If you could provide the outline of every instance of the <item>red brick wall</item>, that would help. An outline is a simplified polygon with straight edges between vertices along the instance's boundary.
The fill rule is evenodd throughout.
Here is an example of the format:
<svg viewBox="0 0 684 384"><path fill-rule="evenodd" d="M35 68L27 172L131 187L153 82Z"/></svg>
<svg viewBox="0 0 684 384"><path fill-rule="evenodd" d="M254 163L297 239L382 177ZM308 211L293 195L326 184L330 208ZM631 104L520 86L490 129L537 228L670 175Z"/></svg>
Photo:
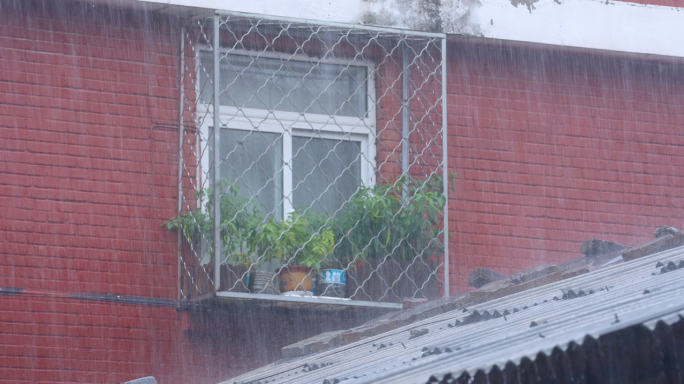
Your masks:
<svg viewBox="0 0 684 384"><path fill-rule="evenodd" d="M397 53L391 60L387 60L378 67L375 79L376 101L378 106L376 110L376 133L377 137L376 146L376 169L375 182L379 184L386 184L395 182L402 174L402 143L402 116L401 109L402 105L401 74L401 59ZM379 56L381 61L388 52L382 50Z"/></svg>
<svg viewBox="0 0 684 384"><path fill-rule="evenodd" d="M160 226L176 213L177 193L179 89L176 83L178 74L179 22L168 14L111 9L72 2L32 1L0 2L0 232L0 383L35 382L64 382L116 383L153 374L160 383L214 383L278 359L281 347L324 331L351 327L379 314L336 313L332 316L270 308L216 306L184 311L177 309L177 236Z"/></svg>
<svg viewBox="0 0 684 384"><path fill-rule="evenodd" d="M149 375L155 376L159 383L210 383L227 378L243 363L235 356L240 356L234 344L216 342L212 344L204 340L187 338L180 330L179 316L175 308L140 306L41 297L26 294L13 297L3 297L0 301L0 328L2 344L0 351L0 383L36 382L55 383L118 383ZM221 355L234 357L222 360Z"/></svg>
<svg viewBox="0 0 684 384"><path fill-rule="evenodd" d="M18 287L21 291L0 290L0 382L116 382L154 374L160 382L216 382L276 358L280 346L326 329L360 322L360 318L329 317L326 325L307 313L272 314L271 319L258 321L249 309L233 308L231 313L193 311L186 317L170 304L176 296L176 237L159 226L175 213L177 189L177 31L174 20L160 14L110 10L95 6L66 6L57 2L16 2L21 9L3 1L0 22L0 287ZM542 263L554 263L578 256L579 243L593 236L633 245L644 240L662 223L682 227L681 165L682 73L667 64L630 62L598 56L456 44L450 46L449 105L451 168L463 176L451 203L453 290L465 290L465 275L476 266L487 266L508 273ZM131 296L157 299L157 306L86 300L79 293ZM194 331L185 333L187 322Z"/></svg>
<svg viewBox="0 0 684 384"><path fill-rule="evenodd" d="M219 372L225 378L230 365L194 369L210 363L214 356L182 334L180 317L175 308L86 301L69 298L77 292L176 298L176 237L159 227L162 221L175 213L176 201L177 91L175 85L177 70L177 34L170 22L157 16L107 11L95 6L81 7L24 2L22 9L4 3L0 17L0 166L3 176L0 180L0 286L26 289L21 295L3 297L0 301L0 382L120 382L153 373L162 382L180 382L182 377L199 382L213 380Z"/></svg>
<svg viewBox="0 0 684 384"><path fill-rule="evenodd" d="M663 225L684 227L684 174L681 167L684 163L682 123L684 119L684 71L678 63L612 58L601 53L557 52L542 49L510 48L453 42L449 47L448 103L450 168L464 176L450 202L452 292L467 290L467 273L478 267L488 267L507 274L545 263L558 263L581 256L579 251L582 241L595 237L634 246L648 240L655 229Z"/></svg>
<svg viewBox="0 0 684 384"><path fill-rule="evenodd" d="M98 292L172 298L176 293L174 238L160 227L160 220L173 214L177 196L175 186L177 133L176 48L168 22L122 14L55 6L44 8L37 6L14 12L11 8L2 9L0 27L0 151L0 162L4 176L0 182L0 202L2 209L3 254L2 285L27 288ZM158 31L156 35L146 35L146 27Z"/></svg>
<svg viewBox="0 0 684 384"><path fill-rule="evenodd" d="M281 347L325 331L347 328L379 315L375 313L362 318L355 318L342 313L323 319L308 312L288 312L276 308L248 309L237 307L217 307L210 310L180 312L174 307L120 304L61 297L55 292L25 292L17 296L0 296L0 383L118 383L150 375L155 377L160 384L177 383L217 383L280 358Z"/></svg>

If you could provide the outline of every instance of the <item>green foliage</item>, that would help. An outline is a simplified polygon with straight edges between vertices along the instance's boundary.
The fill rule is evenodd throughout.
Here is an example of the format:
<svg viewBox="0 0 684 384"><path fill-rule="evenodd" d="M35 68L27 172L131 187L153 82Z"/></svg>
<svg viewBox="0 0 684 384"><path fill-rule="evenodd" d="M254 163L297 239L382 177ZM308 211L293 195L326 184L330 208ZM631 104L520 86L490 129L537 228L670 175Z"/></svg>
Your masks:
<svg viewBox="0 0 684 384"><path fill-rule="evenodd" d="M266 258L280 261L284 264L304 265L311 268L320 269L322 260L330 253L335 243L335 237L330 227L317 226L313 224L321 220L316 214L300 214L295 212L286 220L278 221L271 218L259 228L256 242Z"/></svg>
<svg viewBox="0 0 684 384"><path fill-rule="evenodd" d="M221 219L220 234L222 241L222 251L224 260L232 264L249 265L255 261L262 263L278 261L320 269L322 260L329 254L335 243L335 239L331 229L323 226L325 217L311 213L303 214L293 213L289 219L279 221L272 218L264 222L262 211L257 204L250 204L249 200L239 195L239 188L223 179L219 185L221 191L220 202ZM214 188L207 188L198 192L197 199L206 208L193 210L168 220L163 224L170 230L179 229L189 241L196 243L203 239L209 253L213 254L214 226L213 222L214 204Z"/></svg>
<svg viewBox="0 0 684 384"><path fill-rule="evenodd" d="M220 234L223 244L223 257L228 263L248 265L256 261L260 263L276 261L292 265L304 265L318 270L322 267L347 269L358 258L381 259L390 256L397 260L412 260L417 256L427 259L434 257L441 258L443 251L443 236L441 227L446 199L443 192L443 179L441 175L433 175L425 179L402 177L394 183L361 188L347 203L338 217L330 218L320 214L295 212L286 220L264 219L260 205L250 203L248 199L239 196L239 188L223 179L219 185L221 192L220 203L221 215ZM213 223L214 189L208 188L198 193L198 199L206 207L182 214L163 223L170 230L178 227L189 241L196 242L203 239L213 254ZM449 175L450 189L454 190L453 183L456 174ZM406 200L401 196L406 189Z"/></svg>
<svg viewBox="0 0 684 384"><path fill-rule="evenodd" d="M259 225L262 221L263 215L257 204L250 204L248 199L239 196L239 188L223 179L219 182L220 198L220 211L221 215L220 234L222 241L222 251L224 259L233 264L250 265L250 255L254 252L255 245L254 240ZM182 230L187 239L192 242L198 242L201 238L205 241L209 252L213 254L214 234L214 224L213 220L214 206L214 188L207 188L196 193L198 201L204 204L205 209L196 209L173 218L163 224L170 230L176 228Z"/></svg>
<svg viewBox="0 0 684 384"><path fill-rule="evenodd" d="M427 259L433 256L440 257L443 251L443 242L441 238L441 223L446 199L443 193L443 179L441 175L433 175L423 180L410 177L404 177L388 185L377 185L359 190L349 201L342 215L334 221L332 228L339 243L334 250L334 258L348 265L354 260L361 257L368 259L381 259L389 255L398 260L413 260L417 255ZM455 173L449 176L452 191ZM406 188L406 202L402 197L402 190Z"/></svg>

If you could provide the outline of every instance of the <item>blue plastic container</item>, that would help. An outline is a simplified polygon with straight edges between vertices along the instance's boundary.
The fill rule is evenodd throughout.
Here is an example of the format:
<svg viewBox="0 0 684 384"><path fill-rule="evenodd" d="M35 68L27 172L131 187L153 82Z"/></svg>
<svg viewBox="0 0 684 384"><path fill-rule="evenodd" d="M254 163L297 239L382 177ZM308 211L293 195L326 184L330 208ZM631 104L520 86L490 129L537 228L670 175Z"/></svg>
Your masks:
<svg viewBox="0 0 684 384"><path fill-rule="evenodd" d="M316 291L319 296L336 297L342 298L346 296L346 271L337 269L324 269L326 270L321 270L317 278L317 287Z"/></svg>

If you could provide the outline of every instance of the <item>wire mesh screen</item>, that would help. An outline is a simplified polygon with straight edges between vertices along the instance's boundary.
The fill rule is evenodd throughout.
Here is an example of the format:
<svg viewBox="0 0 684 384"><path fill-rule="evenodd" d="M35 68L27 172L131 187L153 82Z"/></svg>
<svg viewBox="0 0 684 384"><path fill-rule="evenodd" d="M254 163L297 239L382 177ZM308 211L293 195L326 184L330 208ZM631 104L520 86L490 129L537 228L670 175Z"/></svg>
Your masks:
<svg viewBox="0 0 684 384"><path fill-rule="evenodd" d="M182 107L180 144L179 213L166 224L179 233L179 283L181 299L193 299L218 291L260 294L335 297L345 300L400 302L405 298L436 298L444 294L445 193L443 125L442 35L396 33L392 31L218 14L197 18L184 28L182 39Z"/></svg>

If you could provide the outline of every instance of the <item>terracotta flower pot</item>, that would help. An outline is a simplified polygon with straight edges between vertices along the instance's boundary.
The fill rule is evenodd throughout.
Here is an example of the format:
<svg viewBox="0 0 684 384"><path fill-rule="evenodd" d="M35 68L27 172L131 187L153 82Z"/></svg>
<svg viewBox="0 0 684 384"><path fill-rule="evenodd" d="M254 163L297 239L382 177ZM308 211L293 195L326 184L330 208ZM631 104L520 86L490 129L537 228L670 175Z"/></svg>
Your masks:
<svg viewBox="0 0 684 384"><path fill-rule="evenodd" d="M285 266L281 268L279 273L280 281L280 292L301 291L311 291L312 289L311 268L299 265L293 266Z"/></svg>

